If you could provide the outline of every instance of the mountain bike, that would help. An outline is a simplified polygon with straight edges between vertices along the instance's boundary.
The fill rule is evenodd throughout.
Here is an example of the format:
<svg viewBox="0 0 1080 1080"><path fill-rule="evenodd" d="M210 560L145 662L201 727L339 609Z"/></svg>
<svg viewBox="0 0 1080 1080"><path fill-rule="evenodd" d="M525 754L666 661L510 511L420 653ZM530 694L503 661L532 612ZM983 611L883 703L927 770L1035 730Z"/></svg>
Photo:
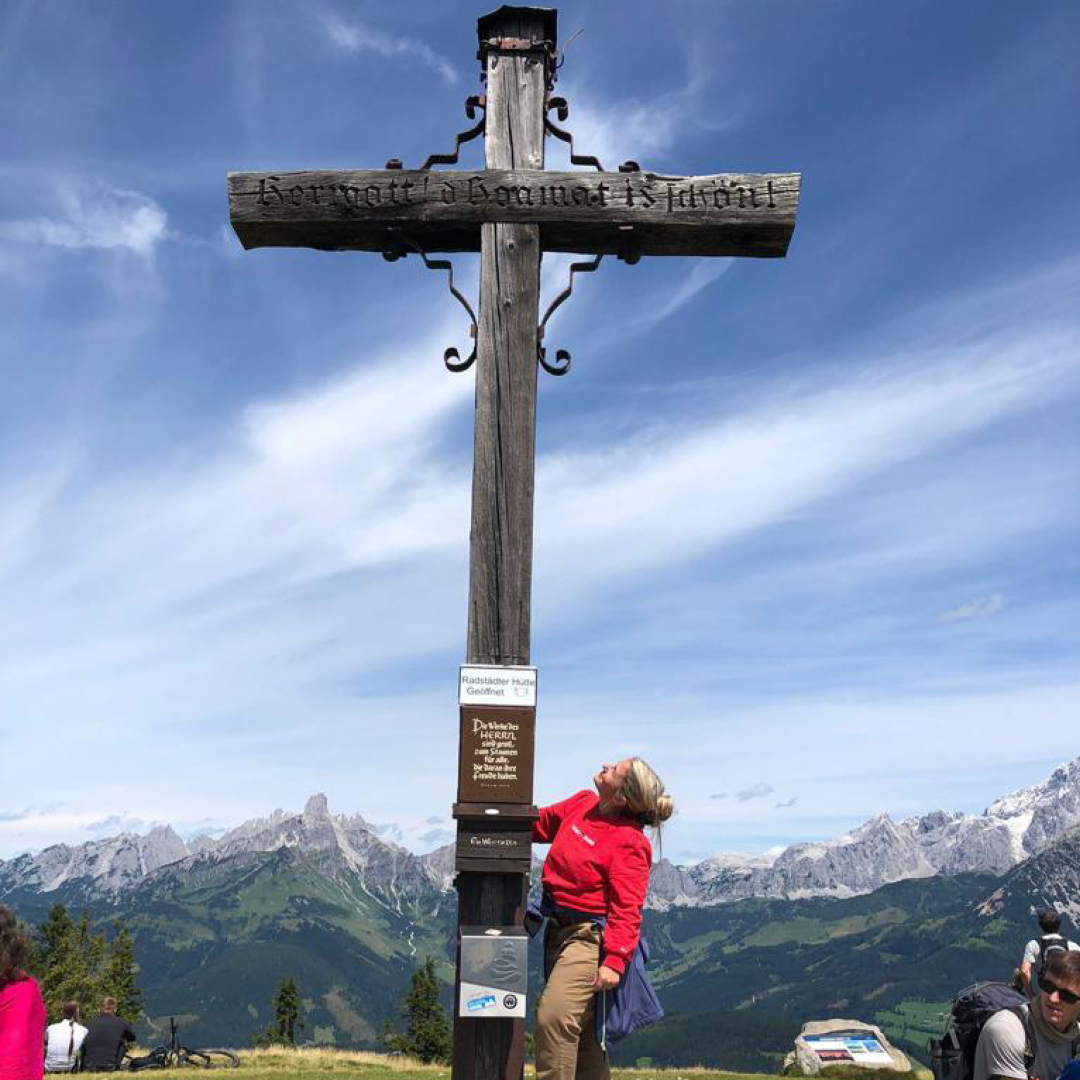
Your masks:
<svg viewBox="0 0 1080 1080"><path fill-rule="evenodd" d="M193 1067L200 1068L238 1068L240 1057L231 1051L219 1048L192 1049L182 1045L179 1040L178 1027L174 1018L170 1016L170 1044L156 1047L143 1057L131 1059L127 1067L131 1071L141 1071L153 1069Z"/></svg>

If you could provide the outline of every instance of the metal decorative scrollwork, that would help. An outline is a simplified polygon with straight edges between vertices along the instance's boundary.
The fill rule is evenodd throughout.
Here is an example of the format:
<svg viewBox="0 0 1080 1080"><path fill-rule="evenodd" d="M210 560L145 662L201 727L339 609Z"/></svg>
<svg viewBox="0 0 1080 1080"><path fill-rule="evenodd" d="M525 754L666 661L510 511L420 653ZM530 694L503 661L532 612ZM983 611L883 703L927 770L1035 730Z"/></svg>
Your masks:
<svg viewBox="0 0 1080 1080"><path fill-rule="evenodd" d="M559 120L565 122L569 115L569 107L565 98L557 96L553 97L549 96L545 103L545 116L544 123L545 131L570 145L570 159L572 164L594 167L599 171L604 171L600 161L595 156L587 155L580 155L575 152L573 135L569 132L558 127L547 117L546 112L556 110Z"/></svg>
<svg viewBox="0 0 1080 1080"><path fill-rule="evenodd" d="M569 371L571 364L571 355L567 349L556 350L554 363L547 360L545 348L542 344L548 320L558 307L572 294L574 274L581 272L593 272L597 270L604 256L600 253L592 261L575 263L570 266L568 283L565 289L556 296L547 309L538 327L537 334L537 361L545 371L554 376L563 376Z"/></svg>
<svg viewBox="0 0 1080 1080"><path fill-rule="evenodd" d="M402 234L388 236L387 244L382 253L384 259L391 262L406 257L409 249L419 255L429 270L446 270L449 291L465 310L470 320L469 334L473 340L473 346L469 355L463 361L457 348L452 346L444 350L444 363L448 370L457 373L464 372L475 362L477 355L477 318L467 299L454 285L452 263L445 259L430 259L425 251L412 239Z"/></svg>
<svg viewBox="0 0 1080 1080"><path fill-rule="evenodd" d="M435 164L450 165L457 164L461 146L465 143L474 139L485 131L486 119L486 97L482 95L473 95L466 99L465 110L468 119L475 119L477 108L485 114L475 126L465 131L455 134L455 146L453 152L449 154L431 154L421 167L421 171L429 170Z"/></svg>

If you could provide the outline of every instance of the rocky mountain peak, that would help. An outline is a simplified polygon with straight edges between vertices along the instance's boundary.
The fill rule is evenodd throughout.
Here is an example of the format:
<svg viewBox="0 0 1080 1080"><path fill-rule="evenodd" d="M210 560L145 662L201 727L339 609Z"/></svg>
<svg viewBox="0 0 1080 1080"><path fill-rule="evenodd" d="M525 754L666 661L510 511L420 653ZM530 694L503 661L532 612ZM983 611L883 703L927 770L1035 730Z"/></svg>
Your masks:
<svg viewBox="0 0 1080 1080"><path fill-rule="evenodd" d="M883 812L834 840L799 843L757 855L721 854L692 866L676 866L665 860L652 869L649 906L709 906L751 897L790 899L815 896L845 897L867 893L897 880L974 871L1003 873L1048 848L1080 824L1080 758L1055 769L1045 781L1000 798L978 816L943 810L895 821ZM0 898L22 887L47 893L63 887L111 897L173 863L184 872L196 863L202 868L229 859L293 853L323 874L360 882L360 888L396 909L410 896L447 889L453 871L453 845L419 858L384 835L396 827L370 825L359 815L333 815L323 792L309 797L301 812L276 810L266 817L250 820L214 839L203 834L186 844L170 826L160 824L141 837L126 833L73 846L62 844L0 863Z"/></svg>

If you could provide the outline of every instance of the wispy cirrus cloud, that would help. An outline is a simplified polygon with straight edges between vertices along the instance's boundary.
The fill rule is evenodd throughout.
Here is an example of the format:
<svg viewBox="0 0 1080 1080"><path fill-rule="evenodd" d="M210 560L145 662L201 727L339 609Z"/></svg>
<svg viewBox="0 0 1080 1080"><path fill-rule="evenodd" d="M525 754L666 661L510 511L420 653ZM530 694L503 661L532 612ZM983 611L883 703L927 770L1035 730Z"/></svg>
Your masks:
<svg viewBox="0 0 1080 1080"><path fill-rule="evenodd" d="M573 134L575 152L597 157L606 169L613 170L624 161L635 160L645 169L657 169L688 127L703 126L702 116L707 114L709 131L721 131L739 123L739 113L736 107L717 108L714 99L704 111L699 106L716 73L715 58L691 47L685 59L685 77L682 82L645 100L626 95L611 100L597 93L581 79L567 78L564 92L570 105L570 114L566 126ZM589 43L587 34L574 46L579 62ZM560 144L553 148L552 158L568 157L569 151Z"/></svg>
<svg viewBox="0 0 1080 1080"><path fill-rule="evenodd" d="M971 600L942 612L938 617L938 622L947 623L977 619L989 618L1003 611L1005 607L1005 596L1001 593L995 593L990 596Z"/></svg>
<svg viewBox="0 0 1080 1080"><path fill-rule="evenodd" d="M628 323L628 329L631 334L644 333L678 312L720 277L729 271L734 263L735 259L703 258L695 261L679 283L661 302L648 307Z"/></svg>
<svg viewBox="0 0 1080 1080"><path fill-rule="evenodd" d="M153 824L140 817L126 814L113 814L85 825L86 831L97 834L110 834L122 831L139 831L147 829Z"/></svg>
<svg viewBox="0 0 1080 1080"><path fill-rule="evenodd" d="M685 559L795 515L802 509L853 490L883 471L927 457L989 425L1039 405L1049 393L1074 394L1080 378L1076 333L1050 331L1035 339L1009 334L944 349L937 343L922 350L911 347L827 378L818 374L816 388L791 383L763 392L754 405L691 425L654 426L621 446L550 455L539 464L538 514L556 522L561 546L580 552L603 551L603 558L578 560L583 579L572 581L575 590L586 580L622 575L634 568ZM557 557L541 547L538 558ZM623 467L630 458L639 463L633 470Z"/></svg>
<svg viewBox="0 0 1080 1080"><path fill-rule="evenodd" d="M446 83L452 85L458 81L458 74L453 65L424 42L413 37L394 35L356 20L346 22L329 12L323 12L321 22L328 37L337 46L349 52L370 52L383 57L398 57L406 55L431 69Z"/></svg>
<svg viewBox="0 0 1080 1080"><path fill-rule="evenodd" d="M17 243L38 244L69 249L89 249L123 251L143 257L150 257L156 248L168 235L168 215L152 198L134 191L91 183L68 182L58 185L59 214L0 222L0 237Z"/></svg>

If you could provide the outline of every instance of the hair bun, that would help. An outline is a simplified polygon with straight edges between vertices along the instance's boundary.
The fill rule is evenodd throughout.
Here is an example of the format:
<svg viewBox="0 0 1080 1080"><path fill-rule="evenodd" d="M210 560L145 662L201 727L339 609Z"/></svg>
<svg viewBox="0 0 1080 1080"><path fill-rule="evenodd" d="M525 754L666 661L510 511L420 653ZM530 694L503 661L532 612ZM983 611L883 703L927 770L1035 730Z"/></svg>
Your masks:
<svg viewBox="0 0 1080 1080"><path fill-rule="evenodd" d="M652 825L657 826L666 821L671 817L674 812L674 801L668 794L663 794L657 797L653 818Z"/></svg>

